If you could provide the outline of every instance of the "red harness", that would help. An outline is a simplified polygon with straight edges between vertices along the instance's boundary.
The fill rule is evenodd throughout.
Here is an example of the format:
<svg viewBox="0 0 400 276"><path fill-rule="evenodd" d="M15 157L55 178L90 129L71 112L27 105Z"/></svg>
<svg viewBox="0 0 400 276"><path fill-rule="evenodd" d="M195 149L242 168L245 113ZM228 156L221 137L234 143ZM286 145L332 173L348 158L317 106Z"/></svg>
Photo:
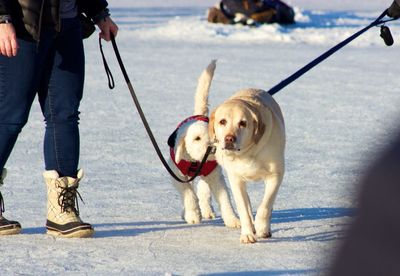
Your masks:
<svg viewBox="0 0 400 276"><path fill-rule="evenodd" d="M168 144L170 147L170 156L174 163L182 173L183 175L191 177L193 176L199 167L201 162L197 161L180 160L178 164L175 161L175 155L174 148L175 144L176 134L179 128L186 123L199 120L208 123L209 121L208 117L201 115L195 115L186 119L180 123L176 129L171 135L168 140ZM211 161L206 161L203 166L199 174L201 176L206 176L210 174L218 165L216 159Z"/></svg>
<svg viewBox="0 0 400 276"><path fill-rule="evenodd" d="M193 177L195 173L200 165L201 162L197 161L193 162L186 160L180 160L178 164L175 161L175 153L173 148L170 148L170 155L174 163L182 173L182 174L186 176ZM217 161L213 160L211 161L206 161L203 166L199 174L199 176L206 176L210 174L217 166Z"/></svg>

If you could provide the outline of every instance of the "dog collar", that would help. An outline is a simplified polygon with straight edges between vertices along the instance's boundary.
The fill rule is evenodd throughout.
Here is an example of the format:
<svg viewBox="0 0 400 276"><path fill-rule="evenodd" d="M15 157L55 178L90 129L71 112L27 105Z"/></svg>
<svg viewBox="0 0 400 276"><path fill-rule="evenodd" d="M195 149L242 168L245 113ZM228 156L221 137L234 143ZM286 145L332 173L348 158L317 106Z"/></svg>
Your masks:
<svg viewBox="0 0 400 276"><path fill-rule="evenodd" d="M181 127L187 123L194 121L203 121L207 123L209 122L209 117L202 115L195 115L190 117L189 117L182 121L168 139L168 144L170 147L170 156L174 163L182 173L183 175L191 177L194 175L200 165L201 162L197 161L180 160L178 164L175 161L175 151L174 151L177 132ZM210 174L218 165L216 160L212 160L210 161L206 161L203 166L199 174L202 176L206 176Z"/></svg>

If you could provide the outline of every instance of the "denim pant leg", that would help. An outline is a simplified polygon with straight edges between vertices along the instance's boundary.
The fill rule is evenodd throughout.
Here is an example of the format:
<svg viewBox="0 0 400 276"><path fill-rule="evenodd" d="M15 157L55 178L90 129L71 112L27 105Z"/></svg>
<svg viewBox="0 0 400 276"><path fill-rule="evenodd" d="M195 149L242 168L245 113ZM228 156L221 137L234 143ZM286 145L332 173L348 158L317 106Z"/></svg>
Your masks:
<svg viewBox="0 0 400 276"><path fill-rule="evenodd" d="M19 47L17 57L8 58L0 55L0 170L3 169L10 155L19 134L28 119L30 109L36 93L37 80L39 72L36 67L37 63L36 43L20 40L18 41Z"/></svg>
<svg viewBox="0 0 400 276"><path fill-rule="evenodd" d="M46 127L44 141L44 153L46 170L56 170L60 176L67 176L76 177L78 167L79 157L80 143L78 123L79 119L79 106L82 98L84 79L84 53L79 21L75 19L63 19L61 32L56 35L53 51L46 65L47 70L42 79L39 91L39 99L45 119ZM48 36L51 37L51 31Z"/></svg>

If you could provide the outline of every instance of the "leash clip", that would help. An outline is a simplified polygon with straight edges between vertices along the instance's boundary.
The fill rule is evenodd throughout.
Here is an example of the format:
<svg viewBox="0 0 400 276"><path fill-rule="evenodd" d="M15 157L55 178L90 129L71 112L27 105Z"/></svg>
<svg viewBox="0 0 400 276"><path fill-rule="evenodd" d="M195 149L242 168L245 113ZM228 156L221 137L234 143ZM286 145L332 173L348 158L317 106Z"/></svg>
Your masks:
<svg viewBox="0 0 400 276"><path fill-rule="evenodd" d="M209 146L211 147L210 154L213 154L213 156L216 152L216 148L217 150L216 146Z"/></svg>

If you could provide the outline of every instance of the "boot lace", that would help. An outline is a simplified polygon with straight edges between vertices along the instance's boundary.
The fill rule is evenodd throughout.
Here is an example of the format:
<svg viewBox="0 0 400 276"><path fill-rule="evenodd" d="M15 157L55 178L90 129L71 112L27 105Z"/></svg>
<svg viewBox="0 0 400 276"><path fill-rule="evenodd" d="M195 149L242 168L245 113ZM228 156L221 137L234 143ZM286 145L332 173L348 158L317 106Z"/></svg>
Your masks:
<svg viewBox="0 0 400 276"><path fill-rule="evenodd" d="M2 195L0 191L0 216L2 216L2 215L5 210L4 204L4 200Z"/></svg>
<svg viewBox="0 0 400 276"><path fill-rule="evenodd" d="M84 204L84 202L80 194L77 190L78 186L73 186L71 187L62 187L58 198L58 202L61 207L61 211L64 212L74 212L78 217L79 215L79 210L78 197Z"/></svg>
<svg viewBox="0 0 400 276"><path fill-rule="evenodd" d="M2 195L0 190L0 216L2 216L3 212L4 214L5 209L3 196ZM0 188L3 184L3 179L0 175Z"/></svg>

